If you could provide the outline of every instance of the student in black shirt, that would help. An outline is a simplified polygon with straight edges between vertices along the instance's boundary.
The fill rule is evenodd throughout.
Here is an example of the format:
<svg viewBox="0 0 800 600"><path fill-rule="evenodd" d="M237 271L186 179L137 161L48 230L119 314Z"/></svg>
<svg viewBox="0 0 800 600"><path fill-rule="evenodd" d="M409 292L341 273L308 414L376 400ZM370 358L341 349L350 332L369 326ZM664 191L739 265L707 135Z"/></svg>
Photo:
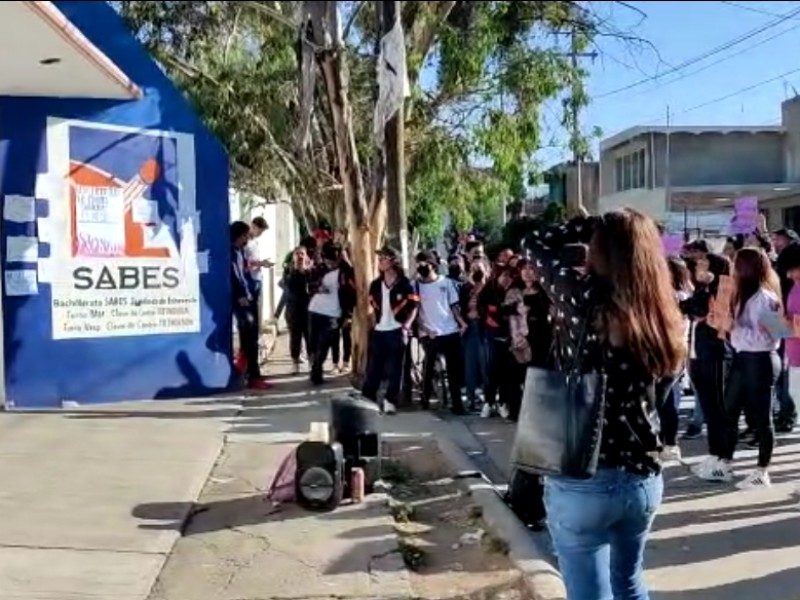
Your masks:
<svg viewBox="0 0 800 600"><path fill-rule="evenodd" d="M283 277L286 302L286 317L289 333L290 354L293 364L294 374L298 374L300 370L301 350L304 343L307 354L309 350L308 328L309 320L308 308L311 296L309 289L312 263L305 247L300 245L294 252L291 265L286 270Z"/></svg>
<svg viewBox="0 0 800 600"><path fill-rule="evenodd" d="M271 387L261 376L258 353L259 333L257 295L254 284L250 276L244 249L250 238L250 226L246 223L238 221L231 224L229 228L232 248L231 275L231 284L233 312L239 335L240 350L246 362L246 374L248 387L252 389L265 390Z"/></svg>

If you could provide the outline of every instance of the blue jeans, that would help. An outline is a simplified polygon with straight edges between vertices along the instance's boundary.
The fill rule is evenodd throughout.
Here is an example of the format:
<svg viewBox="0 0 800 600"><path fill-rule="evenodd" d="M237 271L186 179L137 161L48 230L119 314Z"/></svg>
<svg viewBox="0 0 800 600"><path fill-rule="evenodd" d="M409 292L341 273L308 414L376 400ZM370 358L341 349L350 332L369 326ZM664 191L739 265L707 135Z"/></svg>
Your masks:
<svg viewBox="0 0 800 600"><path fill-rule="evenodd" d="M694 407L692 412L692 416L691 423L693 425L698 429L702 429L705 422L705 416L703 412L702 407L700 403L695 396Z"/></svg>
<svg viewBox="0 0 800 600"><path fill-rule="evenodd" d="M581 480L548 476L545 481L545 502L548 518L548 526L567 591L568 600L649 600L649 595L643 581L643 558L646 541L657 510L662 501L663 481L661 475L648 477L635 475L621 470L602 468L591 479Z"/></svg>
<svg viewBox="0 0 800 600"><path fill-rule="evenodd" d="M464 357L465 384L468 402L473 405L476 400L476 390L486 385L487 379L487 371L486 350L483 332L478 322L474 321L469 323L467 329L462 338Z"/></svg>

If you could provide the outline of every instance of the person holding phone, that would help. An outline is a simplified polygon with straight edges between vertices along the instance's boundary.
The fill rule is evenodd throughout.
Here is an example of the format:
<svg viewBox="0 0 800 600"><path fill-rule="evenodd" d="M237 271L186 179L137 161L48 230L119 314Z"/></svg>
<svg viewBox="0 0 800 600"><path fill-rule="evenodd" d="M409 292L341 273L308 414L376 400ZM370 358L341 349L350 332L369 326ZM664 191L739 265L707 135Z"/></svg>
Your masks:
<svg viewBox="0 0 800 600"><path fill-rule="evenodd" d="M254 303L257 308L257 322L258 332L260 336L263 320L263 305L262 307L263 280L262 269L270 269L275 265L269 260L259 258L258 239L270 228L263 217L258 216L253 219L250 228L248 241L243 250L247 268L253 284Z"/></svg>

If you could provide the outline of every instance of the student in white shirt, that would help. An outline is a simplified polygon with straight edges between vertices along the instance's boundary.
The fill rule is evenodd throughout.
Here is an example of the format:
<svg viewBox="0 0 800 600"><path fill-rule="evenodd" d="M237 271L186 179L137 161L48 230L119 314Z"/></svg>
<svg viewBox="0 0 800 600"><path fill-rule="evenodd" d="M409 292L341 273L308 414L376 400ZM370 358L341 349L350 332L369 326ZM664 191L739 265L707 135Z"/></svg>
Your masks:
<svg viewBox="0 0 800 600"><path fill-rule="evenodd" d="M464 377L463 372L463 354L461 340L461 335L467 326L461 316L458 291L453 281L438 274L436 270L437 263L434 254L427 252L421 252L416 256L417 276L417 285L420 302L418 321L419 336L425 350L423 387L421 401L423 408L428 408L432 392L433 372L435 363L439 356L443 356L446 364L448 384L451 400L451 411L455 414L465 414L461 396L461 390Z"/></svg>
<svg viewBox="0 0 800 600"><path fill-rule="evenodd" d="M262 269L270 269L275 265L269 260L259 258L258 239L269 228L265 219L259 216L254 218L250 226L250 234L248 242L244 249L244 253L250 278L253 283L254 302L257 308L257 322L259 334L263 323L263 304L262 300L263 282Z"/></svg>
<svg viewBox="0 0 800 600"><path fill-rule="evenodd" d="M385 248L378 252L378 268L380 275L371 284L369 290L369 299L374 325L369 339L367 366L362 394L366 399L376 402L381 383L386 379L387 387L382 407L384 414L394 414L399 403L410 331L417 314L418 300L414 287L405 274L400 263L400 253L393 249Z"/></svg>
<svg viewBox="0 0 800 600"><path fill-rule="evenodd" d="M779 280L763 250L755 248L744 248L736 254L734 269L735 291L730 339L735 355L725 395L726 425L725 448L718 466L719 480L730 481L733 475L732 462L738 439L738 423L743 408L749 407L758 438L759 448L757 469L736 485L742 490L770 486L768 470L774 449L774 432L772 418L772 407L776 383L781 369L778 351L780 340L773 337L764 324L782 314Z"/></svg>
<svg viewBox="0 0 800 600"><path fill-rule="evenodd" d="M310 380L315 385L323 384L323 367L333 344L336 338L342 314L342 307L340 297L341 276L339 265L341 252L339 246L329 242L323 246L321 255L322 263L315 274L310 287L313 293L308 307L309 315L309 351L311 359Z"/></svg>

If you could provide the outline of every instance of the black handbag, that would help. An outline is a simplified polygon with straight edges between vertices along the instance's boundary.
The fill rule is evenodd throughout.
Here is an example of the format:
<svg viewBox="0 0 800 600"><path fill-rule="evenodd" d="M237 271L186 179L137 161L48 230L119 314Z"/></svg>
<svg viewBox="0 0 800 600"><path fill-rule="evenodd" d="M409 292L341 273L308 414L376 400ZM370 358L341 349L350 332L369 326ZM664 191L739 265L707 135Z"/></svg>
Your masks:
<svg viewBox="0 0 800 600"><path fill-rule="evenodd" d="M544 503L544 488L541 476L518 469L514 469L510 477L507 491L504 497L505 502L516 516L528 527L538 531L542 529L543 522L546 518L546 509Z"/></svg>
<svg viewBox="0 0 800 600"><path fill-rule="evenodd" d="M597 470L605 405L606 375L598 372L583 373L583 349L594 311L590 310L585 318L574 355L563 368L554 371L530 366L527 371L521 408L511 458L512 465L519 470L546 475L558 475L588 480Z"/></svg>

